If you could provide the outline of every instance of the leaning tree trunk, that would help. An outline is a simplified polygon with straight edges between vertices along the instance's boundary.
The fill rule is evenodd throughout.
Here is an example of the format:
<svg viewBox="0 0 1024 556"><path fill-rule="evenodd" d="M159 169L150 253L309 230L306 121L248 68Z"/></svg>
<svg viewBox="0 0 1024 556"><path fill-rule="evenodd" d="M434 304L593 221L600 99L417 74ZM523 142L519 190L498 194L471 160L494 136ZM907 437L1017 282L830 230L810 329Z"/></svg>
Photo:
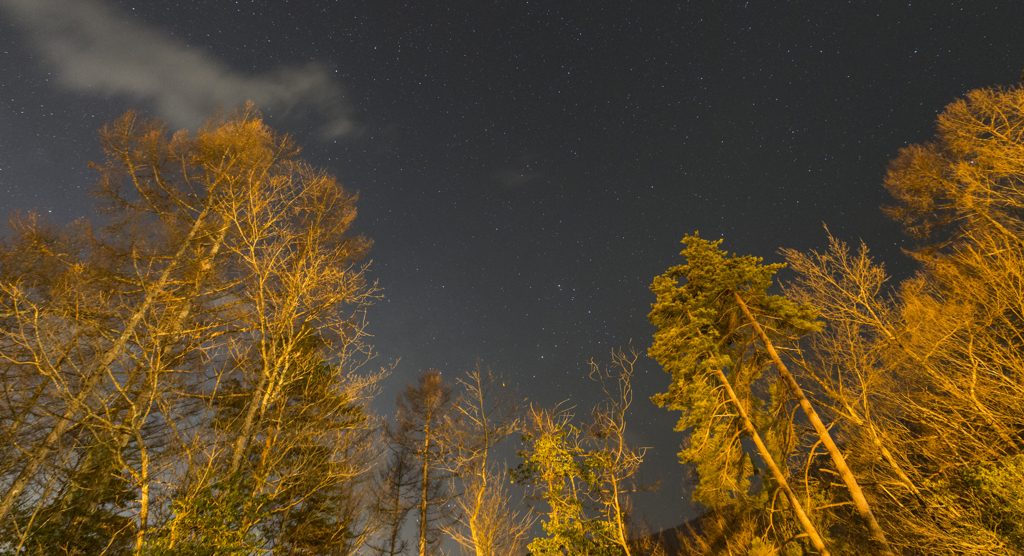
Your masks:
<svg viewBox="0 0 1024 556"><path fill-rule="evenodd" d="M731 401L738 411L746 429L750 434L758 450L779 486L784 491L801 526L808 536L812 544L821 556L831 556L816 529L810 520L782 472L776 464L770 453L750 419L743 405L736 395L723 371L719 368L717 374L720 381L728 394Z"/></svg>
<svg viewBox="0 0 1024 556"><path fill-rule="evenodd" d="M134 334L136 329L158 297L162 295L170 280L171 274L184 259L210 210L208 206L197 218L187 236L160 276L156 284L148 290L142 304L131 316L122 332L110 347L91 368L78 394L68 402L68 406L63 413L56 421L43 441L31 454L27 462L0 501L0 522L5 518L22 492L35 475L39 468L56 446L57 441L67 432L77 419L80 410L103 378L108 367L123 353L128 341Z"/></svg>
<svg viewBox="0 0 1024 556"><path fill-rule="evenodd" d="M857 481L827 429L792 375L781 360L772 343L752 314L738 292L733 291L733 296L747 319L764 344L771 358L777 367L781 376L787 383L796 396L801 407L807 416L832 459L839 474L846 485L859 514L865 520L872 535L882 548L882 554L891 556L894 554Z"/></svg>

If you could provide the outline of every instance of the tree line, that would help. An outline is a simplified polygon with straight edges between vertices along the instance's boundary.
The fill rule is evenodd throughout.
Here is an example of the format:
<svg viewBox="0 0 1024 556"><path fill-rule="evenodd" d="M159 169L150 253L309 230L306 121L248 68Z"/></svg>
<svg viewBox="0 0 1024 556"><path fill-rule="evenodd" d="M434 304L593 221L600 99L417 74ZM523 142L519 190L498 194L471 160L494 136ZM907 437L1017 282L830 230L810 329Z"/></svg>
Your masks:
<svg viewBox="0 0 1024 556"><path fill-rule="evenodd" d="M99 131L104 154L94 195L104 226L82 221L55 227L34 214L12 214L0 256L0 554L375 554L442 554L444 540L471 555L575 555L1024 554L1024 243L1024 88L974 90L940 114L935 141L904 148L883 180L895 203L884 210L914 238L918 273L894 285L863 243L854 249L830 234L826 251L782 251L791 272L786 282L774 284L783 265L728 253L696 233L683 239L685 262L654 278L651 322L657 329L648 354L669 374L668 389L650 400L680 414L682 470L693 475L693 500L706 511L700 519L676 531L646 536L632 513L645 451L625 440L637 352L615 351L608 366L591 361L591 374L606 394L586 415L571 408L530 406L488 369L478 367L449 382L436 371L423 372L399 394L394 415L379 415L372 404L389 369L375 368L366 330L368 308L382 293L364 260L372 241L351 232L358 196L300 158L295 141L268 128L252 105L211 120L194 133L168 131L163 123L130 112ZM494 448L507 439L519 440L519 462L498 461Z"/></svg>
<svg viewBox="0 0 1024 556"><path fill-rule="evenodd" d="M536 519L510 491L510 471L491 454L499 441L546 423L569 428L567 413L536 409L536 424L526 424L523 402L488 370L476 368L451 384L430 370L400 393L395 415L379 416L371 405L389 369L375 369L366 331L367 309L381 294L364 260L372 242L350 232L357 199L331 176L301 160L295 141L268 128L252 105L212 119L195 133L168 131L163 123L130 112L99 131L106 160L93 166L99 173L94 195L104 226L81 221L57 227L32 214L12 214L0 253L0 554L440 554L443 539L452 539L471 554L522 554ZM611 493L593 497L612 507L624 501L621 484L605 477L630 457L624 441L623 406L605 411L600 443L584 454L578 428L563 448L568 459L606 457L590 469L592 485L613 481ZM536 467L551 464L541 456L516 472L522 482L533 482ZM614 531L620 545L626 541L621 527Z"/></svg>
<svg viewBox="0 0 1024 556"><path fill-rule="evenodd" d="M793 273L776 296L768 291L782 264L764 265L759 258L727 254L719 244L694 235L684 238L686 264L671 268L651 285L658 298L649 320L658 327L650 354L673 376L668 391L653 397L655 403L683 413L676 428L686 436L679 460L695 469L698 479L692 498L708 509L697 532L683 540L695 554L943 554L1004 555L1024 553L1024 248L1024 88L975 90L947 107L939 117L934 141L904 148L891 163L883 183L896 202L883 209L916 240L909 252L919 263L917 274L894 285L863 243L855 248L830 235L827 251L781 250Z"/></svg>

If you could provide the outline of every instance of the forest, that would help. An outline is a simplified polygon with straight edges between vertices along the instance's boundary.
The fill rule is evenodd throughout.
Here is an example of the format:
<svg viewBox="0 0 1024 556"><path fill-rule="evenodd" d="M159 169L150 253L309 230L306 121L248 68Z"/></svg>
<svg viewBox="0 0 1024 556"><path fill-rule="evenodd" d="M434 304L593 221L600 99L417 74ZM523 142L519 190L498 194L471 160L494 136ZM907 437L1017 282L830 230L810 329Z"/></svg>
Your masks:
<svg viewBox="0 0 1024 556"><path fill-rule="evenodd" d="M865 246L830 235L827 249L803 252L782 248L786 264L764 264L758 256L732 254L695 232L683 239L682 263L653 278L650 322L657 329L647 352L666 372L664 392L636 400L630 379L641 352L617 350L607 365L591 362L590 375L606 396L590 409L533 406L482 364L452 381L426 371L399 394L395 414L382 416L373 404L390 369L378 367L366 328L385 286L374 282L367 257L373 241L351 231L359 196L302 159L294 139L270 129L252 104L185 133L130 111L98 132L106 160L94 164L96 220L56 225L33 213L11 215L0 245L0 555L440 555L744 556L851 555L1024 555L1024 87L973 90L939 114L934 140L901 149L882 180L893 201L882 209L912 237L916 274L895 284ZM646 531L632 514L645 452L627 440L629 407L650 401L680 416L674 433L681 443L679 474L693 474L692 498L704 515L671 531ZM496 457L496 446L519 443L519 460L507 464Z"/></svg>

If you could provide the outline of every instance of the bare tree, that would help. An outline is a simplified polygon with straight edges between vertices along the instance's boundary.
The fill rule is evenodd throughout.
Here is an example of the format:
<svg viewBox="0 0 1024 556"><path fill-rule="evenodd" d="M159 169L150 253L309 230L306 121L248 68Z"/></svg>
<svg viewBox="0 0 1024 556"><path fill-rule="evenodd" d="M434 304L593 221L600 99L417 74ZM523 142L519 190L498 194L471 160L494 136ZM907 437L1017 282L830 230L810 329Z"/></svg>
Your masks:
<svg viewBox="0 0 1024 556"><path fill-rule="evenodd" d="M402 536L403 525L409 512L417 507L413 495L417 481L416 470L411 461L410 455L399 446L390 453L385 467L378 473L373 491L375 499L374 510L380 527L381 535L371 547L372 553L377 556L395 556L406 554L408 543Z"/></svg>
<svg viewBox="0 0 1024 556"><path fill-rule="evenodd" d="M632 379L635 364L639 354L632 350L628 353L619 350L612 352L612 362L610 367L603 368L592 359L590 377L600 383L605 394L605 400L592 410L592 420L587 430L591 442L595 474L594 488L599 501L603 508L603 520L608 524L612 542L619 547L626 556L631 556L633 541L631 537L629 519L632 512L630 494L644 489L639 483L638 473L647 448L635 448L626 441L626 416L633 399Z"/></svg>
<svg viewBox="0 0 1024 556"><path fill-rule="evenodd" d="M200 477L217 468L217 479L195 482L201 487L192 494L202 497L205 488L215 488L219 502L229 503L227 492L239 489L239 499L230 502L241 513L237 525L239 533L250 531L267 544L341 547L366 542L362 535L352 529L352 516L334 512L350 505L352 487L363 488L371 469L368 403L382 374L363 370L371 354L365 339L365 308L376 296L376 287L365 279L366 267L358 262L370 244L364 239L347 233L354 217L356 196L345 191L332 177L299 161L280 161L267 178L239 184L237 194L223 200L219 208L227 227L223 284L230 293L230 327L214 356L230 363L216 376L215 389L208 394L218 430L222 432L211 460L195 462ZM175 547L177 527L169 527L168 549ZM243 118L238 129L253 129L252 122ZM190 510L179 503L183 517Z"/></svg>
<svg viewBox="0 0 1024 556"><path fill-rule="evenodd" d="M455 491L461 490L461 495L453 500L459 516L459 520L443 528L459 544L465 553L486 556L515 553L521 546L531 523L530 516L517 511L504 484L504 476L495 470L490 456L493 448L517 429L520 404L513 391L506 387L503 378L494 375L490 369L483 370L478 362L476 368L458 381L461 391L456 409L459 415L456 437L458 451L452 467L458 476Z"/></svg>
<svg viewBox="0 0 1024 556"><path fill-rule="evenodd" d="M833 237L828 253L785 253L800 275L791 292L819 308L829 327L807 344L809 359L802 372L815 382L819 401L830 406L854 448L851 468L867 486L866 491L904 553L1007 554L1024 552L1024 543L1009 523L1019 523L1024 514L1014 495L1024 476L1020 440L1022 405L1021 313L1024 258L1020 237L1024 227L1020 218L1024 111L1024 90L1017 88L971 91L966 99L950 104L939 118L936 141L906 148L892 164L884 183L898 203L887 210L921 243L912 252L922 264L920 273L887 292L885 272L871 261L864 246L855 254Z"/></svg>
<svg viewBox="0 0 1024 556"><path fill-rule="evenodd" d="M525 550L531 528L538 517L520 506L520 500L510 492L507 485L511 482L506 473L497 471L492 467L478 472L486 475L474 474L463 479L464 489L463 495L454 501L463 517L460 521L444 528L445 532L460 545L464 554L495 556L507 554L521 554Z"/></svg>
<svg viewBox="0 0 1024 556"><path fill-rule="evenodd" d="M100 132L108 161L100 167L99 197L111 214L112 225L99 233L75 229L87 242L49 232L31 219L18 221L20 232L3 250L0 327L4 373L33 377L27 390L9 391L4 434L17 439L26 454L7 466L0 508L0 524L13 508L17 510L16 529L61 521L80 494L115 493L117 488L67 479L56 489L49 469L70 469L82 476L118 477L131 498L115 502L116 514L128 518L135 550L175 550L178 542L217 546L220 533L213 533L211 507L232 507L228 534L266 546L329 546L334 553L353 553L365 540L366 508L360 500L373 463L370 402L382 373L364 370L372 351L365 341L365 308L377 295L360 260L370 245L367 239L349 234L357 198L327 175L298 160L294 142L268 129L251 105L224 118L215 118L193 136L183 132L170 136L159 122L144 122L131 112ZM56 271L50 279L16 268L31 258ZM54 400L46 413L29 407L32 400Z"/></svg>
<svg viewBox="0 0 1024 556"><path fill-rule="evenodd" d="M76 425L95 426L91 417L110 412L111 392L138 388L147 369L135 360L154 336L153 323L161 318L189 286L192 256L209 235L213 195L195 199L196 189L192 189L194 213L167 203L167 183L161 165L176 168L170 144L160 126L143 123L130 113L100 132L109 159L101 170L100 193L114 205L125 209L108 229L95 237L87 227L78 226L78 232L96 240L71 252L51 252L51 258L65 266L64 279L53 284L66 291L57 298L38 283L28 290L8 282L6 289L14 306L12 325L4 329L7 340L21 347L16 362L29 365L49 382L58 406L38 429L46 432L27 449L18 473L12 479L0 500L1 521L36 475ZM39 333L38 323L45 322L61 331L60 337L75 339L64 348ZM184 174L205 164L210 171L209 158L183 161ZM153 210L163 202L163 218L147 218L144 204ZM138 405L130 418L141 424ZM135 202L122 193L127 189L136 192ZM26 226L28 236L35 233Z"/></svg>
<svg viewBox="0 0 1024 556"><path fill-rule="evenodd" d="M442 527L448 525L453 517L448 503L455 498L450 486L457 454L456 443L459 415L457 409L458 402L449 383L444 382L439 371L430 370L420 374L416 384L408 384L397 400L397 424L389 432L390 439L397 448L408 454L415 468L417 477L415 501L418 512L417 549L421 556L438 553L441 540Z"/></svg>

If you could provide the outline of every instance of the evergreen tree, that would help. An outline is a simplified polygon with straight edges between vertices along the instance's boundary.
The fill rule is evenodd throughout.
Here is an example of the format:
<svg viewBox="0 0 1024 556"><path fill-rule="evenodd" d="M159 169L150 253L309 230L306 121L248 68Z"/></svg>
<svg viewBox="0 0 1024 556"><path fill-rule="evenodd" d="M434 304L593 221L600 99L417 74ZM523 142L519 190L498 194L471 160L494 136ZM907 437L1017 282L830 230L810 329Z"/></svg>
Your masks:
<svg viewBox="0 0 1024 556"><path fill-rule="evenodd" d="M773 320L770 330L777 343L786 344L799 335L818 329L814 310L766 293L773 276L781 265L760 265L760 259L750 256L727 256L717 248L721 241L707 241L695 235L684 237L686 264L674 267L655 279L651 289L659 296L648 319L659 328L649 354L673 377L668 391L651 398L656 404L684 412L675 430L689 432L685 449L679 454L682 463L695 464L700 481L694 492L694 500L714 510L732 506L762 508L769 504L768 494L777 487L785 493L791 512L818 552L826 554L824 540L788 481L787 459L796 442L784 403L784 385L773 379L765 390L754 386L766 373L770 361L742 307L751 304ZM755 497L750 498L751 477L759 471L739 440L749 436L770 473ZM780 546L788 540L783 530L772 533L765 541Z"/></svg>

